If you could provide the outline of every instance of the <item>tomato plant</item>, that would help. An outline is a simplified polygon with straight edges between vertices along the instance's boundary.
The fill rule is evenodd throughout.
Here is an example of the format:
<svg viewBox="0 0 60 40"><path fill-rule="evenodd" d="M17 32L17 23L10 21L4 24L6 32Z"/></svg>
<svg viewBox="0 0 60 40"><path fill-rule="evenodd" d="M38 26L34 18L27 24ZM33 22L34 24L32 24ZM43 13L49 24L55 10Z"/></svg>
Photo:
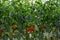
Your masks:
<svg viewBox="0 0 60 40"><path fill-rule="evenodd" d="M9 40L14 40L12 39L16 40L14 39L21 40L19 39L23 40L21 39L26 40L30 40L28 39L33 40L42 40L46 39L47 40L52 38L51 37L53 38L53 40L57 40L59 38L58 34L59 32L57 31L60 31L60 26L59 28L60 24L60 1L58 0L51 0L47 1L44 3L43 4L42 0L37 0L33 2L34 1L24 0L9 0L11 1L7 0L0 0L0 30L1 28L0 32L0 36L1 34L0 38L4 40L11 39ZM49 35L50 38L46 37L45 35L46 33L48 37ZM33 31L30 33L26 33L29 31ZM42 28L44 31L45 32L42 32ZM15 35L16 35L16 37L12 36ZM32 36L30 39L29 36ZM51 33L52 37L51 35L50 37L50 33Z"/></svg>

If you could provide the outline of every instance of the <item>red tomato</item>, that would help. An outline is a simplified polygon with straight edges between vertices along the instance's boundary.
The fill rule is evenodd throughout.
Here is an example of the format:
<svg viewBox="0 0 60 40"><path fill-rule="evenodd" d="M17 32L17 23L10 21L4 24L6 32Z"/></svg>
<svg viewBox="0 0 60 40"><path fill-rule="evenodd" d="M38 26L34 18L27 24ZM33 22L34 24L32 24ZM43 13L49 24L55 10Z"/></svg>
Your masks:
<svg viewBox="0 0 60 40"><path fill-rule="evenodd" d="M36 29L34 28L30 27L32 28L28 28L26 29L27 33L29 31L34 31Z"/></svg>
<svg viewBox="0 0 60 40"><path fill-rule="evenodd" d="M42 26L39 28L44 29L45 29L45 26Z"/></svg>

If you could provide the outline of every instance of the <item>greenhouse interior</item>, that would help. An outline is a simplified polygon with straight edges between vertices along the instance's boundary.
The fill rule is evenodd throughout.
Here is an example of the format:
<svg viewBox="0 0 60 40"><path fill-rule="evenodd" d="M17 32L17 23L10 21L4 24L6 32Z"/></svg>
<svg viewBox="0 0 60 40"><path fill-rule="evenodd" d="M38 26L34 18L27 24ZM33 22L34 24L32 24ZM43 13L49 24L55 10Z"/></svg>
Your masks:
<svg viewBox="0 0 60 40"><path fill-rule="evenodd" d="M0 0L0 40L60 40L60 0Z"/></svg>

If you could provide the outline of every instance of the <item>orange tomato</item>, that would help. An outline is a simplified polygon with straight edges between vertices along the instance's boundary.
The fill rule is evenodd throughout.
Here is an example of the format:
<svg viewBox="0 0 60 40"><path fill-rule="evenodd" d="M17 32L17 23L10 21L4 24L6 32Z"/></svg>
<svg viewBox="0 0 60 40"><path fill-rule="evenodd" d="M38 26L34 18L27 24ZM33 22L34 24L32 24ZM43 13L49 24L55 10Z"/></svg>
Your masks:
<svg viewBox="0 0 60 40"><path fill-rule="evenodd" d="M14 25L13 28L13 30L16 30L17 29L17 25Z"/></svg>

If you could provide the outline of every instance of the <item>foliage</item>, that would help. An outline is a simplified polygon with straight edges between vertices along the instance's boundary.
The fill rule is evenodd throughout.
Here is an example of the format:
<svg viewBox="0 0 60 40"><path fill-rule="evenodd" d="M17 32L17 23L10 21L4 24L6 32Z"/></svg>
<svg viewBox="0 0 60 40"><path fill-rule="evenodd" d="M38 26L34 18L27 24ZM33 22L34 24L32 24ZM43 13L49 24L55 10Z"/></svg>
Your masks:
<svg viewBox="0 0 60 40"><path fill-rule="evenodd" d="M56 27L56 29L58 29L60 25L60 2L59 4L60 1L55 0L51 0L47 1L43 4L41 1L42 0L35 1L35 3L31 2L31 3L27 0L26 1L22 0L14 0L10 1L6 0L1 0L3 1L0 0L0 22L1 28L3 25L3 28L4 26L6 31L4 32L7 32L11 34L13 33L13 28L12 30L13 25L17 25L18 29L17 30L22 33L23 33L26 28L29 27L33 27L37 30L34 31L41 31L39 27L41 26L45 26L47 31L50 31L52 27Z"/></svg>

